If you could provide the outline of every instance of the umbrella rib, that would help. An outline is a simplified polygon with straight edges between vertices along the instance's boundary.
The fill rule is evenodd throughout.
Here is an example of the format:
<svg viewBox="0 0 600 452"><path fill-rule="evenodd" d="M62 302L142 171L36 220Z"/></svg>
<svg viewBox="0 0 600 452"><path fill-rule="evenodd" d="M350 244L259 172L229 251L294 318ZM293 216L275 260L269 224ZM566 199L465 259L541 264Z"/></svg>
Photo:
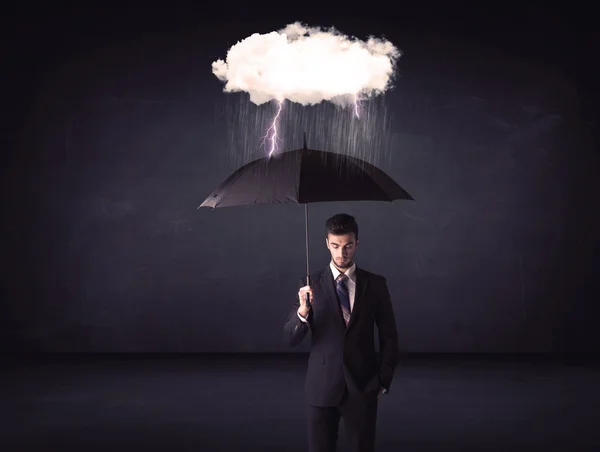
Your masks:
<svg viewBox="0 0 600 452"><path fill-rule="evenodd" d="M395 199L389 195L389 193L383 188L381 186L375 178L373 172L381 171L385 175L382 170L375 166L365 161L366 165L363 168L363 173L367 174L370 179L381 191L386 197L388 202L393 202Z"/></svg>
<svg viewBox="0 0 600 452"><path fill-rule="evenodd" d="M259 190L254 200L254 204L258 204L258 202L257 202L262 192L266 185L266 179L261 185Z"/></svg>
<svg viewBox="0 0 600 452"><path fill-rule="evenodd" d="M231 182L230 186L232 186L235 182L241 178L243 174L245 174L251 167L251 163L247 164L245 168L242 168L237 176L234 181ZM229 191L225 193L223 197L220 199L219 204L220 204L226 199L227 199L231 191L229 189Z"/></svg>

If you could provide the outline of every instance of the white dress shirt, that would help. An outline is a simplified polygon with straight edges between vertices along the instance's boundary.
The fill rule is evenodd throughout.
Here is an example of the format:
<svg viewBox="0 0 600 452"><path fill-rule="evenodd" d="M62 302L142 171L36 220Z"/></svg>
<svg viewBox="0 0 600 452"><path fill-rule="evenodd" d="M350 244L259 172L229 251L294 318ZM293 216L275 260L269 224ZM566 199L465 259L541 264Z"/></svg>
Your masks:
<svg viewBox="0 0 600 452"><path fill-rule="evenodd" d="M349 296L350 308L350 312L354 311L353 310L354 302L355 298L356 280L355 272L356 268L356 264L354 263L345 273L348 277L346 282L348 290ZM334 262L330 262L330 267L333 275L334 285L336 280L340 273L341 273L333 263ZM301 321L306 322L308 321L304 319L299 313L297 314Z"/></svg>

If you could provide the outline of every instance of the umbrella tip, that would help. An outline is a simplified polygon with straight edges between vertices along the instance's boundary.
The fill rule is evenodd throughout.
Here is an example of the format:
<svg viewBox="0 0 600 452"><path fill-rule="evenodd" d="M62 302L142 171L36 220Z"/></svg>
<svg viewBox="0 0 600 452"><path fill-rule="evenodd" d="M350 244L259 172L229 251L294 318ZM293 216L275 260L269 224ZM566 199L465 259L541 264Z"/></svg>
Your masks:
<svg viewBox="0 0 600 452"><path fill-rule="evenodd" d="M305 131L303 136L304 140L304 149L308 149L307 146L306 136L306 132Z"/></svg>

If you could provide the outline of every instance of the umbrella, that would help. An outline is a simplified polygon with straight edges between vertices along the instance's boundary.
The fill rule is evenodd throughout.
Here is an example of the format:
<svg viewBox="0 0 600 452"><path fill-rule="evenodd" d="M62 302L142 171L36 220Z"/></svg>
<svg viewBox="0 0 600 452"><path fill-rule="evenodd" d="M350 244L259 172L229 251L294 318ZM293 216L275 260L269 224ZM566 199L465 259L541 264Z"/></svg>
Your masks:
<svg viewBox="0 0 600 452"><path fill-rule="evenodd" d="M315 150L307 148L305 138L303 149L279 153L272 156L258 159L244 165L235 171L214 190L199 207L225 207L258 204L270 204L287 203L304 204L305 216L306 264L307 278L307 286L309 283L308 203L343 201L376 201L415 200L391 178L381 170L373 165L358 158L331 152Z"/></svg>

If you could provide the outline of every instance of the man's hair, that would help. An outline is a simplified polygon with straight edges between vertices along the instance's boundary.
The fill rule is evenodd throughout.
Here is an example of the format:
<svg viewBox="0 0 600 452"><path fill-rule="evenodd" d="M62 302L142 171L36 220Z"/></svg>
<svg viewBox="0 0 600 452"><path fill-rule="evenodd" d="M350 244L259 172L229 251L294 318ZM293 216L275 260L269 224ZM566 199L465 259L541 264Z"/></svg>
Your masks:
<svg viewBox="0 0 600 452"><path fill-rule="evenodd" d="M326 230L327 234L338 235L342 235L350 233L354 233L355 239L358 240L358 225L354 217L350 215L342 213L340 213L333 216L326 221Z"/></svg>

